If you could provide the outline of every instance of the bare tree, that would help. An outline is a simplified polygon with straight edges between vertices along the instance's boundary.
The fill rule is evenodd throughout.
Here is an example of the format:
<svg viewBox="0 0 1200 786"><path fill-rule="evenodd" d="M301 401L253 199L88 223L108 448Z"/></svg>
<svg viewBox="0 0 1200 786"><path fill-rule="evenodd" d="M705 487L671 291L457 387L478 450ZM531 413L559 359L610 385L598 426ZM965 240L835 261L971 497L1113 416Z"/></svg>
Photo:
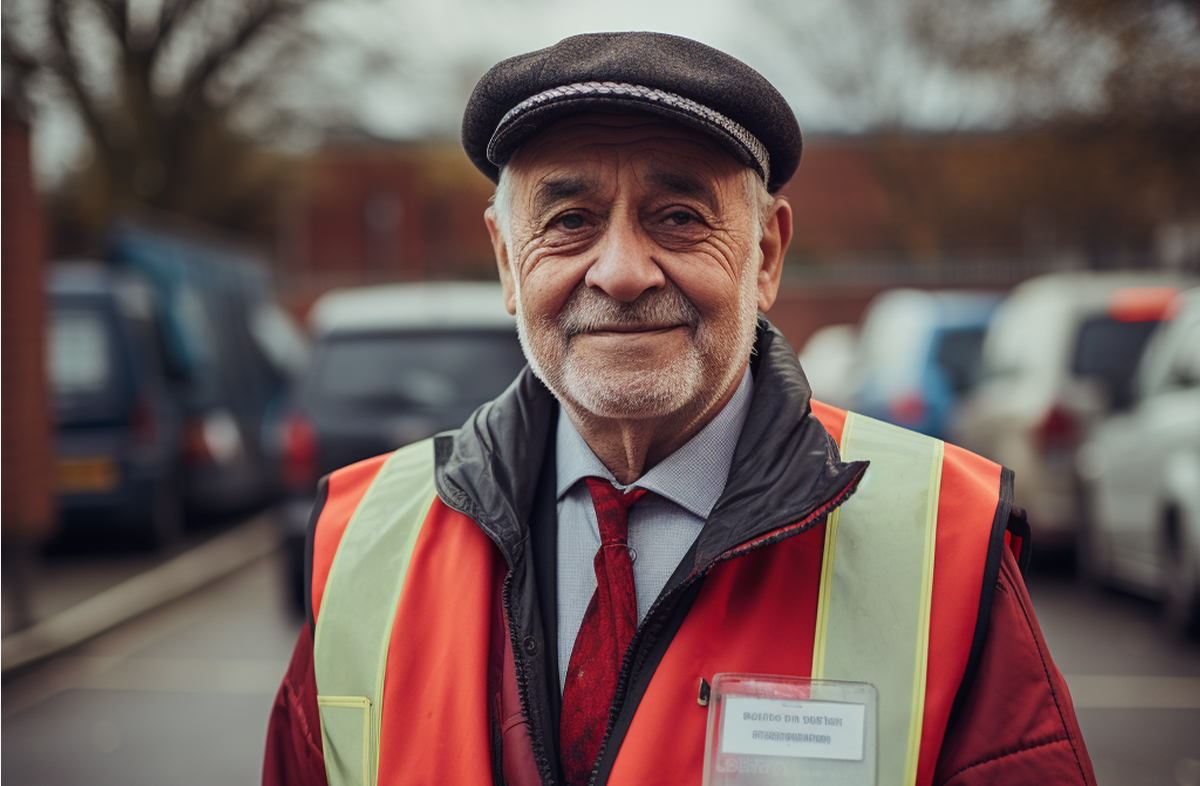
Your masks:
<svg viewBox="0 0 1200 786"><path fill-rule="evenodd" d="M843 124L873 136L866 149L888 197L888 214L898 256L914 259L951 258L962 253L1031 253L1051 258L1070 253L1093 265L1147 263L1163 229L1200 227L1200 199L1195 188L1200 171L1200 0L966 0L951 4L927 0L853 0L799 4L778 0L755 0L788 43L796 67L813 76L835 100ZM1002 130L1003 137L921 136L925 131ZM944 105L938 116L922 116L922 105ZM952 105L965 108L957 118Z"/></svg>
<svg viewBox="0 0 1200 786"><path fill-rule="evenodd" d="M1149 125L1194 125L1200 113L1200 3L1195 0L1051 0L1030 12L1019 9L1032 5L1011 0L965 0L953 14L940 13L936 6L921 6L913 16L913 31L924 47L962 72L988 72L1006 81L1013 89L1014 111L1018 118L1040 121L1095 121Z"/></svg>
<svg viewBox="0 0 1200 786"><path fill-rule="evenodd" d="M287 75L294 73L314 44L300 20L320 0L161 0L157 3L128 0L4 0L2 33L6 88L46 100L49 95L73 108L89 143L90 157L70 192L84 221L98 227L116 212L138 204L242 228L259 217L266 192L278 187L278 174L247 131L252 127L258 139L286 126L293 118L273 98Z"/></svg>

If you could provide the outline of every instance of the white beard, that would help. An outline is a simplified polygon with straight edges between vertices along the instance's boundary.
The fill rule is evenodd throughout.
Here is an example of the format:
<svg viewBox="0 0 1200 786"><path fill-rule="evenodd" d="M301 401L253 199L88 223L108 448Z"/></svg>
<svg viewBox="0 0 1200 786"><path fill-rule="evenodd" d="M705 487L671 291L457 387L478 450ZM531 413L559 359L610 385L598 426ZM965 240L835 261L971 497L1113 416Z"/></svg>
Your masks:
<svg viewBox="0 0 1200 786"><path fill-rule="evenodd" d="M527 318L522 305L519 285L516 289L518 337L532 370L562 402L571 402L598 417L620 419L644 419L664 417L694 403L703 411L728 390L752 349L757 317L757 284L754 266L746 262L739 285L737 329L735 335L723 335L717 327L702 319L698 309L672 284L626 305L581 284L564 305L557 321L543 320L534 327ZM599 326L619 323L648 325L684 323L691 327L691 338L686 349L666 365L648 369L640 366L632 356L629 363L606 364L598 369L570 349L572 335ZM710 401L696 401L706 389L705 380L715 376L717 384L708 387Z"/></svg>

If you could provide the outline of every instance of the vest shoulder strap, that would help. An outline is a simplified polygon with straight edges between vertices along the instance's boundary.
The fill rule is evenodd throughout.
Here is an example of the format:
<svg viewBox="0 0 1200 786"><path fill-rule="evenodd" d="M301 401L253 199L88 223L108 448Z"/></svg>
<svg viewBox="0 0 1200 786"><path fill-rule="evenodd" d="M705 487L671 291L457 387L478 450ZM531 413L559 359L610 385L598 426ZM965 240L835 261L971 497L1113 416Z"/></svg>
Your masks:
<svg viewBox="0 0 1200 786"><path fill-rule="evenodd" d="M428 439L394 452L380 469L346 527L332 562L317 618L313 648L324 755L329 786L368 786L376 782L380 717L388 645L392 624L408 567L422 525L435 497L433 445Z"/></svg>
<svg viewBox="0 0 1200 786"><path fill-rule="evenodd" d="M828 518L821 578L812 671L813 678L864 681L874 684L878 693L878 737L877 762L880 786L911 786L915 783L922 731L937 518L944 448L943 442L854 413L847 413L840 444L843 461L869 460L871 464L854 495Z"/></svg>

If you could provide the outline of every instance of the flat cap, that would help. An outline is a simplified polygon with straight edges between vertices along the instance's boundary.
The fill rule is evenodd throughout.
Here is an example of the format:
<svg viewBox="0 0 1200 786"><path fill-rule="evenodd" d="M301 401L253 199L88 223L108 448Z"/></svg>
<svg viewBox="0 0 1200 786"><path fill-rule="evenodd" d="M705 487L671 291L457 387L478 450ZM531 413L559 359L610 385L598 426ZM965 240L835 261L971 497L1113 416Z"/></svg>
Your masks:
<svg viewBox="0 0 1200 786"><path fill-rule="evenodd" d="M587 112L642 112L660 115L718 139L737 159L763 176L769 191L775 194L793 175L801 157L802 136L794 114L781 94L760 73L723 52L690 39L652 32L577 34L552 46L499 62L481 78L467 104L462 127L462 144L474 165L495 183L500 170L522 143L549 124L571 114Z"/></svg>

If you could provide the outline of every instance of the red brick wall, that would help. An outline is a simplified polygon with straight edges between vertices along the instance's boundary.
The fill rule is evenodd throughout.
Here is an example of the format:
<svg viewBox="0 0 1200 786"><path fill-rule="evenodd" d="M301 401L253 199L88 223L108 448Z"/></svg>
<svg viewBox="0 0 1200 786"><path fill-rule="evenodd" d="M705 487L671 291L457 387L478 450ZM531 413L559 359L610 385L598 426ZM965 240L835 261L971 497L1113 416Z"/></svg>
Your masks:
<svg viewBox="0 0 1200 786"><path fill-rule="evenodd" d="M775 303L766 316L784 335L794 350L798 352L808 338L818 329L826 325L858 323L872 298L882 291L884 287L800 286L782 287Z"/></svg>
<svg viewBox="0 0 1200 786"><path fill-rule="evenodd" d="M44 365L45 312L43 286L45 245L43 216L33 184L30 161L28 126L7 116L2 122L2 229L0 233L0 272L0 396L3 405L0 414L0 483L2 487L2 526L5 539L34 540L47 534L53 519L51 488L52 469L50 409L48 404Z"/></svg>
<svg viewBox="0 0 1200 786"><path fill-rule="evenodd" d="M791 202L794 214L794 233L790 253L804 257L822 258L871 254L894 246L888 196L874 166L869 146L860 140L817 140L807 144L796 176L780 192Z"/></svg>

